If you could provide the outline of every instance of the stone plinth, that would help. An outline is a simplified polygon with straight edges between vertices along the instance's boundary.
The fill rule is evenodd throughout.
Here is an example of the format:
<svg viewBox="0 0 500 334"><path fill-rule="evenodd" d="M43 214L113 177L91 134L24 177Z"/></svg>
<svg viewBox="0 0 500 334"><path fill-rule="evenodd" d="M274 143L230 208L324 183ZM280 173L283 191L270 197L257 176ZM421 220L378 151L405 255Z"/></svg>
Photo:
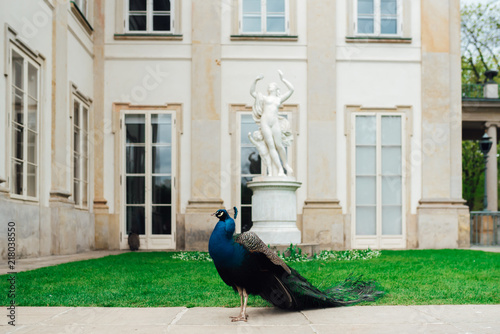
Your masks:
<svg viewBox="0 0 500 334"><path fill-rule="evenodd" d="M252 214L253 226L251 231L256 233L266 244L279 245L299 244L301 241L301 234L296 225L297 214L296 209L296 190L301 186L301 182L297 182L294 178L288 177L256 177L246 185L253 190L252 203Z"/></svg>

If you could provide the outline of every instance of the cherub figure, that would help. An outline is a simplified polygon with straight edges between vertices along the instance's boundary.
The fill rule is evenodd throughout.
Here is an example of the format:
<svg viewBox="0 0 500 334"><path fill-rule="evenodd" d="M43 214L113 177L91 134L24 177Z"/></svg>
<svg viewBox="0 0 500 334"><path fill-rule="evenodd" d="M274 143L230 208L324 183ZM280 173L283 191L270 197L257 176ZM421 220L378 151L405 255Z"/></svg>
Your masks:
<svg viewBox="0 0 500 334"><path fill-rule="evenodd" d="M250 132L248 133L248 137L251 142L255 145L261 158L264 163L266 169L267 175L277 175L279 169L278 166L274 165L271 160L268 148L265 142L261 131L257 130L252 133Z"/></svg>

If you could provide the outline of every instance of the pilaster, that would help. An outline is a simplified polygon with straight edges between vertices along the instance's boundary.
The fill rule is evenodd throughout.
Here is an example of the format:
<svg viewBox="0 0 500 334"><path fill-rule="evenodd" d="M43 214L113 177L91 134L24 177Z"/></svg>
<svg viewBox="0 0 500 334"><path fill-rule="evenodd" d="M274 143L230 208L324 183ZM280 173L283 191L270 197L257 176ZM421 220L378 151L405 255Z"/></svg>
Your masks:
<svg viewBox="0 0 500 334"><path fill-rule="evenodd" d="M51 199L58 197L63 200L67 199L70 193L71 157L72 148L71 146L68 111L69 109L68 86L68 61L67 57L68 41L68 2L59 2L54 5L52 51L52 64L57 64L57 66L52 66L52 99L51 150Z"/></svg>
<svg viewBox="0 0 500 334"><path fill-rule="evenodd" d="M445 0L441 1L421 0L422 68L422 127L421 131L422 143L422 197L417 212L418 248L468 247L469 242L469 232L468 211L462 199L461 176L461 126L460 47L460 4L458 0Z"/></svg>
<svg viewBox="0 0 500 334"><path fill-rule="evenodd" d="M115 249L119 248L119 215L110 213L109 210L108 201L104 196L104 170L105 172L104 155L105 119L104 93L105 91L105 57L104 53L105 31L105 0L94 0L94 29L93 33L94 41L94 56L93 69L94 75L93 132L91 135L92 140L93 158L93 186L94 192L93 205L93 209L95 217L95 249Z"/></svg>
<svg viewBox="0 0 500 334"><path fill-rule="evenodd" d="M221 166L221 123L220 119L221 103L221 68L220 64L221 54L221 2L217 0L192 0L192 33L191 100L191 198L186 209L185 222L185 249L193 249L206 250L210 233L214 225L209 215L222 207L220 174Z"/></svg>
<svg viewBox="0 0 500 334"><path fill-rule="evenodd" d="M336 22L336 1L322 0L320 1L307 1L307 38L308 76L307 155L307 199L303 208L303 242L310 243L319 243L324 248L345 248L345 242L344 221L341 208L337 199L337 177L336 161L337 157L336 102Z"/></svg>

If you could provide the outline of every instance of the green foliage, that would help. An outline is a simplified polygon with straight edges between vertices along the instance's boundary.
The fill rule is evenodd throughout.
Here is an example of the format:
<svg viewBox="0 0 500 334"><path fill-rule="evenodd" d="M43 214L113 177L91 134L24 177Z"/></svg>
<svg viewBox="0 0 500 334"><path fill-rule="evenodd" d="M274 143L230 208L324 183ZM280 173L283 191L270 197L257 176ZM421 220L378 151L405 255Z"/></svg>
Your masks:
<svg viewBox="0 0 500 334"><path fill-rule="evenodd" d="M373 258L380 256L380 251L374 251L369 249L363 250L350 250L340 251L324 250L319 253L315 253L310 256L306 253L300 248L296 245L291 244L283 253L277 252L278 256L282 258L285 262L296 262L319 261L324 261L328 260L335 261L342 261L365 260Z"/></svg>
<svg viewBox="0 0 500 334"><path fill-rule="evenodd" d="M471 211L478 211L483 210L484 182L484 157L480 150L478 141L473 141L467 140L462 142L462 181L463 197L466 201L466 203Z"/></svg>
<svg viewBox="0 0 500 334"><path fill-rule="evenodd" d="M180 252L172 256L172 258L177 259L179 259L185 261L191 261L208 262L212 262L212 258L210 256L208 252L191 251L189 252Z"/></svg>
<svg viewBox="0 0 500 334"><path fill-rule="evenodd" d="M355 250L335 251L331 251L325 250L320 252L320 254L314 254L313 259L318 260L346 261L363 260L367 260L381 256L381 252L377 250L366 249L364 250Z"/></svg>
<svg viewBox="0 0 500 334"><path fill-rule="evenodd" d="M489 69L492 70L500 70L498 55L500 54L500 26L498 18L500 17L500 1L496 0L489 0L484 3L479 2L467 3L463 3L461 10L461 38L462 60L462 83L480 83L485 81L484 72ZM496 76L495 80L500 83L500 78Z"/></svg>
<svg viewBox="0 0 500 334"><path fill-rule="evenodd" d="M172 307L176 306L199 307L238 307L240 299L219 277L213 264L207 261L184 261L173 257L178 253L170 252L132 252L98 259L69 263L18 273L16 283L16 305L21 306L82 306L127 307ZM361 261L336 261L332 259L293 263L293 267L316 286L328 287L343 281L352 273L363 276L363 280L375 280L388 292L385 297L377 301L375 305L454 304L500 304L500 253L465 250L408 250L404 251L381 251L381 256ZM251 296L249 306L270 306L259 297ZM0 277L0 289L8 292L7 274ZM0 305L8 306L9 300L6 293L0 295Z"/></svg>

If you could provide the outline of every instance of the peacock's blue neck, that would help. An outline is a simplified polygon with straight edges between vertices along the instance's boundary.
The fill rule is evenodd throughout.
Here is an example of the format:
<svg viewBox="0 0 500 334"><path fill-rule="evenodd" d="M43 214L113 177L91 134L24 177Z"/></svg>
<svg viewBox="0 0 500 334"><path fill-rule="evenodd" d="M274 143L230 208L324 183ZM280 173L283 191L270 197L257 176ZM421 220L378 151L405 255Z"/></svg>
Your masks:
<svg viewBox="0 0 500 334"><path fill-rule="evenodd" d="M242 257L244 249L241 245L235 243L232 237L235 230L235 224L233 218L227 218L229 219L219 221L213 231L209 240L209 253L213 260L216 267L221 267L235 265Z"/></svg>

